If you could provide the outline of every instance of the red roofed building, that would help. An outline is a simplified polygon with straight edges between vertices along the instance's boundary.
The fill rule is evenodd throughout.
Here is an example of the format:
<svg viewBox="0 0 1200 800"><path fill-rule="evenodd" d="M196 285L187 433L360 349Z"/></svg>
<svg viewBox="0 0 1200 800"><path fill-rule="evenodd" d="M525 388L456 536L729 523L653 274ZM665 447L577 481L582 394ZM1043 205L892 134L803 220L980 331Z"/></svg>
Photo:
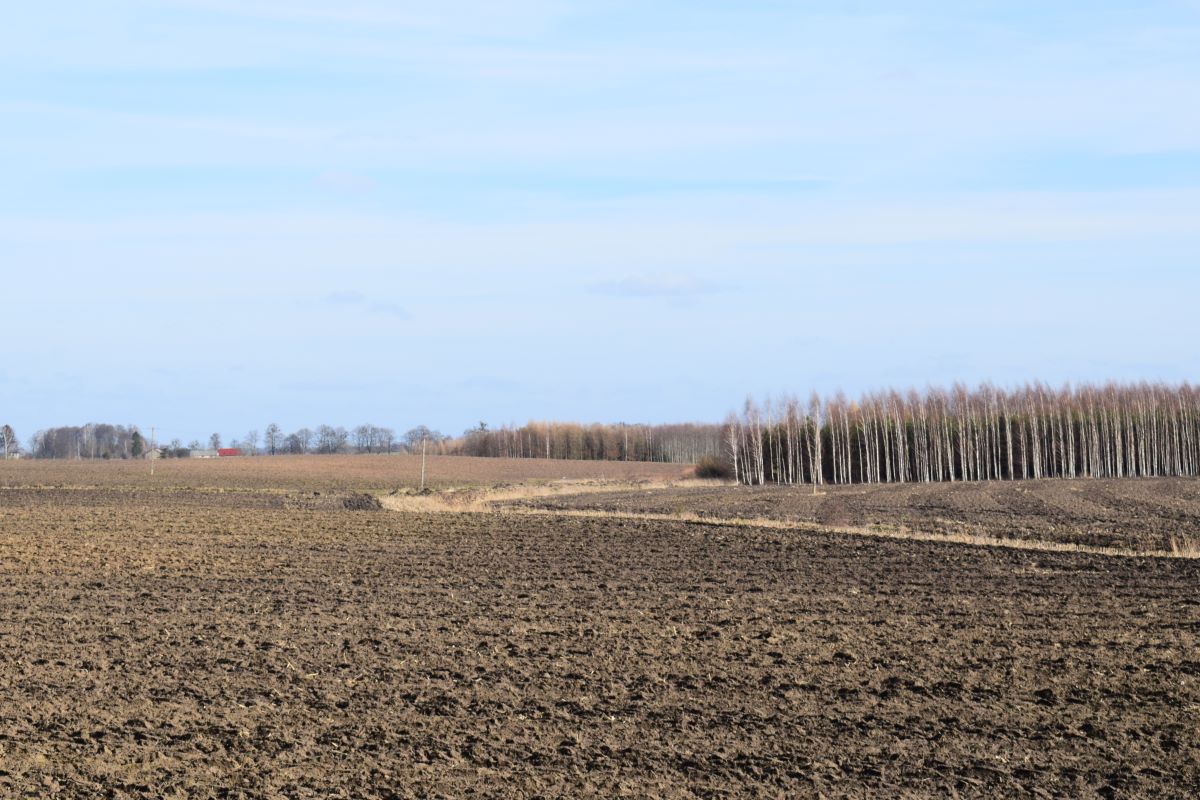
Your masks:
<svg viewBox="0 0 1200 800"><path fill-rule="evenodd" d="M217 451L219 457L229 457L242 455L242 452L240 448L221 448Z"/></svg>

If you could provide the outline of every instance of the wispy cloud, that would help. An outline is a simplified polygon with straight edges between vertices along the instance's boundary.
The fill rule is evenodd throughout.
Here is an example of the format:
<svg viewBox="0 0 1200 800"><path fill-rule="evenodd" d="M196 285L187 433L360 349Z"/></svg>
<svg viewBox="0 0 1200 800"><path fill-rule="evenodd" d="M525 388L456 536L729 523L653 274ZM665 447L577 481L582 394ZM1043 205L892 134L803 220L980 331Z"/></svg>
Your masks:
<svg viewBox="0 0 1200 800"><path fill-rule="evenodd" d="M687 298L717 292L720 287L706 280L686 275L631 275L619 279L592 284L589 289L592 293L616 297L637 298Z"/></svg>
<svg viewBox="0 0 1200 800"><path fill-rule="evenodd" d="M328 170L319 174L316 179L317 185L324 189L340 194L357 195L365 195L374 191L378 187L376 182L370 175L344 170Z"/></svg>
<svg viewBox="0 0 1200 800"><path fill-rule="evenodd" d="M406 320L411 318L411 314L400 304L390 300L371 297L361 291L353 290L341 290L328 293L322 300L324 306L353 310L400 320Z"/></svg>
<svg viewBox="0 0 1200 800"><path fill-rule="evenodd" d="M403 320L410 319L411 315L407 310L398 303L387 301L371 301L366 304L366 310L371 313Z"/></svg>
<svg viewBox="0 0 1200 800"><path fill-rule="evenodd" d="M438 4L402 4L377 0L350 0L337 3L320 2L315 0L172 0L171 4L179 8L243 18L294 24L315 24L380 27L442 32L467 30L482 33L499 30L514 33L541 29L565 14L570 5L553 0L518 0L500 5L480 0L459 0Z"/></svg>
<svg viewBox="0 0 1200 800"><path fill-rule="evenodd" d="M324 303L328 305L338 306L357 305L366 302L366 298L361 292L355 291L337 291L327 294L323 299Z"/></svg>

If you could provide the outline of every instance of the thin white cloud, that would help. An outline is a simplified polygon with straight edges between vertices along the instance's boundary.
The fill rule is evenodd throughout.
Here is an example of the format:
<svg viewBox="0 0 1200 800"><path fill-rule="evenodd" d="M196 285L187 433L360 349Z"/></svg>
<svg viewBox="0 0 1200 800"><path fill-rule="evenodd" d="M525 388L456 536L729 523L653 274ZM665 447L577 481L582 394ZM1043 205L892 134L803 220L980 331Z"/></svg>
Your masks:
<svg viewBox="0 0 1200 800"><path fill-rule="evenodd" d="M432 4L397 3L392 0L342 0L332 3L321 0L169 0L170 4L178 8L279 23L341 25L400 28L422 31L467 32L528 32L532 29L540 29L567 12L571 4L554 0L511 0L502 4L481 0L446 0Z"/></svg>
<svg viewBox="0 0 1200 800"><path fill-rule="evenodd" d="M355 290L337 290L329 293L322 298L322 304L329 307L353 310L359 312L400 320L406 320L411 318L411 314L400 304L390 300L374 297L363 292Z"/></svg>
<svg viewBox="0 0 1200 800"><path fill-rule="evenodd" d="M599 282L589 287L591 292L615 297L638 298L683 298L712 293L719 290L718 286L706 280L688 275L630 275L615 280Z"/></svg>
<svg viewBox="0 0 1200 800"><path fill-rule="evenodd" d="M411 318L411 314L403 307L398 303L387 301L371 301L366 304L367 311L373 314L390 317L395 319L406 320Z"/></svg>
<svg viewBox="0 0 1200 800"><path fill-rule="evenodd" d="M732 246L781 243L825 245L898 244L923 241L980 242L1028 237L1043 241L1067 241L1085 237L1100 241L1139 236L1199 236L1200 188L1162 190L951 193L915 198L862 196L853 192L817 196L795 193L756 196L626 199L586 206L586 214L575 208L558 218L550 214L559 199L530 208L539 220L508 222L429 218L429 214L311 213L162 214L138 213L80 219L10 214L0 218L0 242L46 245L81 243L160 242L171 248L176 241L206 241L213 247L262 247L266 253L283 241L324 260L341 255L393 268L386 254L403 251L410 262L441 265L481 265L497 261L558 268L569 253L573 265L612 272L613 263L654 260L666 276L686 274L683 264L726 259ZM283 263L275 270L262 265L258 272L285 274L294 267Z"/></svg>
<svg viewBox="0 0 1200 800"><path fill-rule="evenodd" d="M368 175L346 170L327 170L318 175L316 181L318 186L339 194L358 195L364 195L369 194L377 188L377 182Z"/></svg>
<svg viewBox="0 0 1200 800"><path fill-rule="evenodd" d="M329 305L359 305L366 302L366 297L361 292L355 291L334 291L326 295L322 300Z"/></svg>

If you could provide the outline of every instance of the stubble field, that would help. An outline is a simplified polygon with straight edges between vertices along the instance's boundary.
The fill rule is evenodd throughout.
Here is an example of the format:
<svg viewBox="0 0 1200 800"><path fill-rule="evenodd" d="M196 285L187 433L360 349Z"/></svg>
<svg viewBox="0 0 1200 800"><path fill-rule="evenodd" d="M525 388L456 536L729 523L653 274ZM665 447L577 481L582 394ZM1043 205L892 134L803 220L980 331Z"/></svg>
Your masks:
<svg viewBox="0 0 1200 800"><path fill-rule="evenodd" d="M796 518L797 494L726 487L663 487L679 468L614 465L443 460L436 473L447 511L403 511L414 477L397 459L264 459L159 465L152 479L145 464L0 463L0 795L42 797L580 797L1028 796L1187 797L1200 782L1200 560L1056 552L719 523L718 516ZM453 486L522 483L539 509L455 511ZM909 503L846 492L849 511L833 525L916 525ZM1137 482L1145 502L1177 509L1180 531L1190 530L1196 482ZM1030 507L994 531L1026 532L1026 541L1080 535L1064 518L1050 524ZM1158 518L1143 510L1110 526L1126 544L1159 542ZM958 487L920 502L969 507ZM678 510L709 515L707 523L665 518ZM605 494L600 479L640 482ZM980 513L957 522L982 526L997 514ZM1036 496L1060 490L1029 483Z"/></svg>

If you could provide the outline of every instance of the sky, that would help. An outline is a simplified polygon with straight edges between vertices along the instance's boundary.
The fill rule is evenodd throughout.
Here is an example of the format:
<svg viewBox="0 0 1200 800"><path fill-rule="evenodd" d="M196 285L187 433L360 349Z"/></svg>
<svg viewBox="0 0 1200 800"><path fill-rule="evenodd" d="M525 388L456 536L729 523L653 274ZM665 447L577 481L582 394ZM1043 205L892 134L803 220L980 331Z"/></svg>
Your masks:
<svg viewBox="0 0 1200 800"><path fill-rule="evenodd" d="M454 434L481 421L719 421L747 397L982 382L1196 379L1200 280L1200 0L890 2L449 0L437 4L352 0L116 0L88 3L15 3L0 30L0 254L5 301L0 319L0 416L24 440L38 428L95 421L155 426L161 440L236 436L268 425L427 425Z"/></svg>

